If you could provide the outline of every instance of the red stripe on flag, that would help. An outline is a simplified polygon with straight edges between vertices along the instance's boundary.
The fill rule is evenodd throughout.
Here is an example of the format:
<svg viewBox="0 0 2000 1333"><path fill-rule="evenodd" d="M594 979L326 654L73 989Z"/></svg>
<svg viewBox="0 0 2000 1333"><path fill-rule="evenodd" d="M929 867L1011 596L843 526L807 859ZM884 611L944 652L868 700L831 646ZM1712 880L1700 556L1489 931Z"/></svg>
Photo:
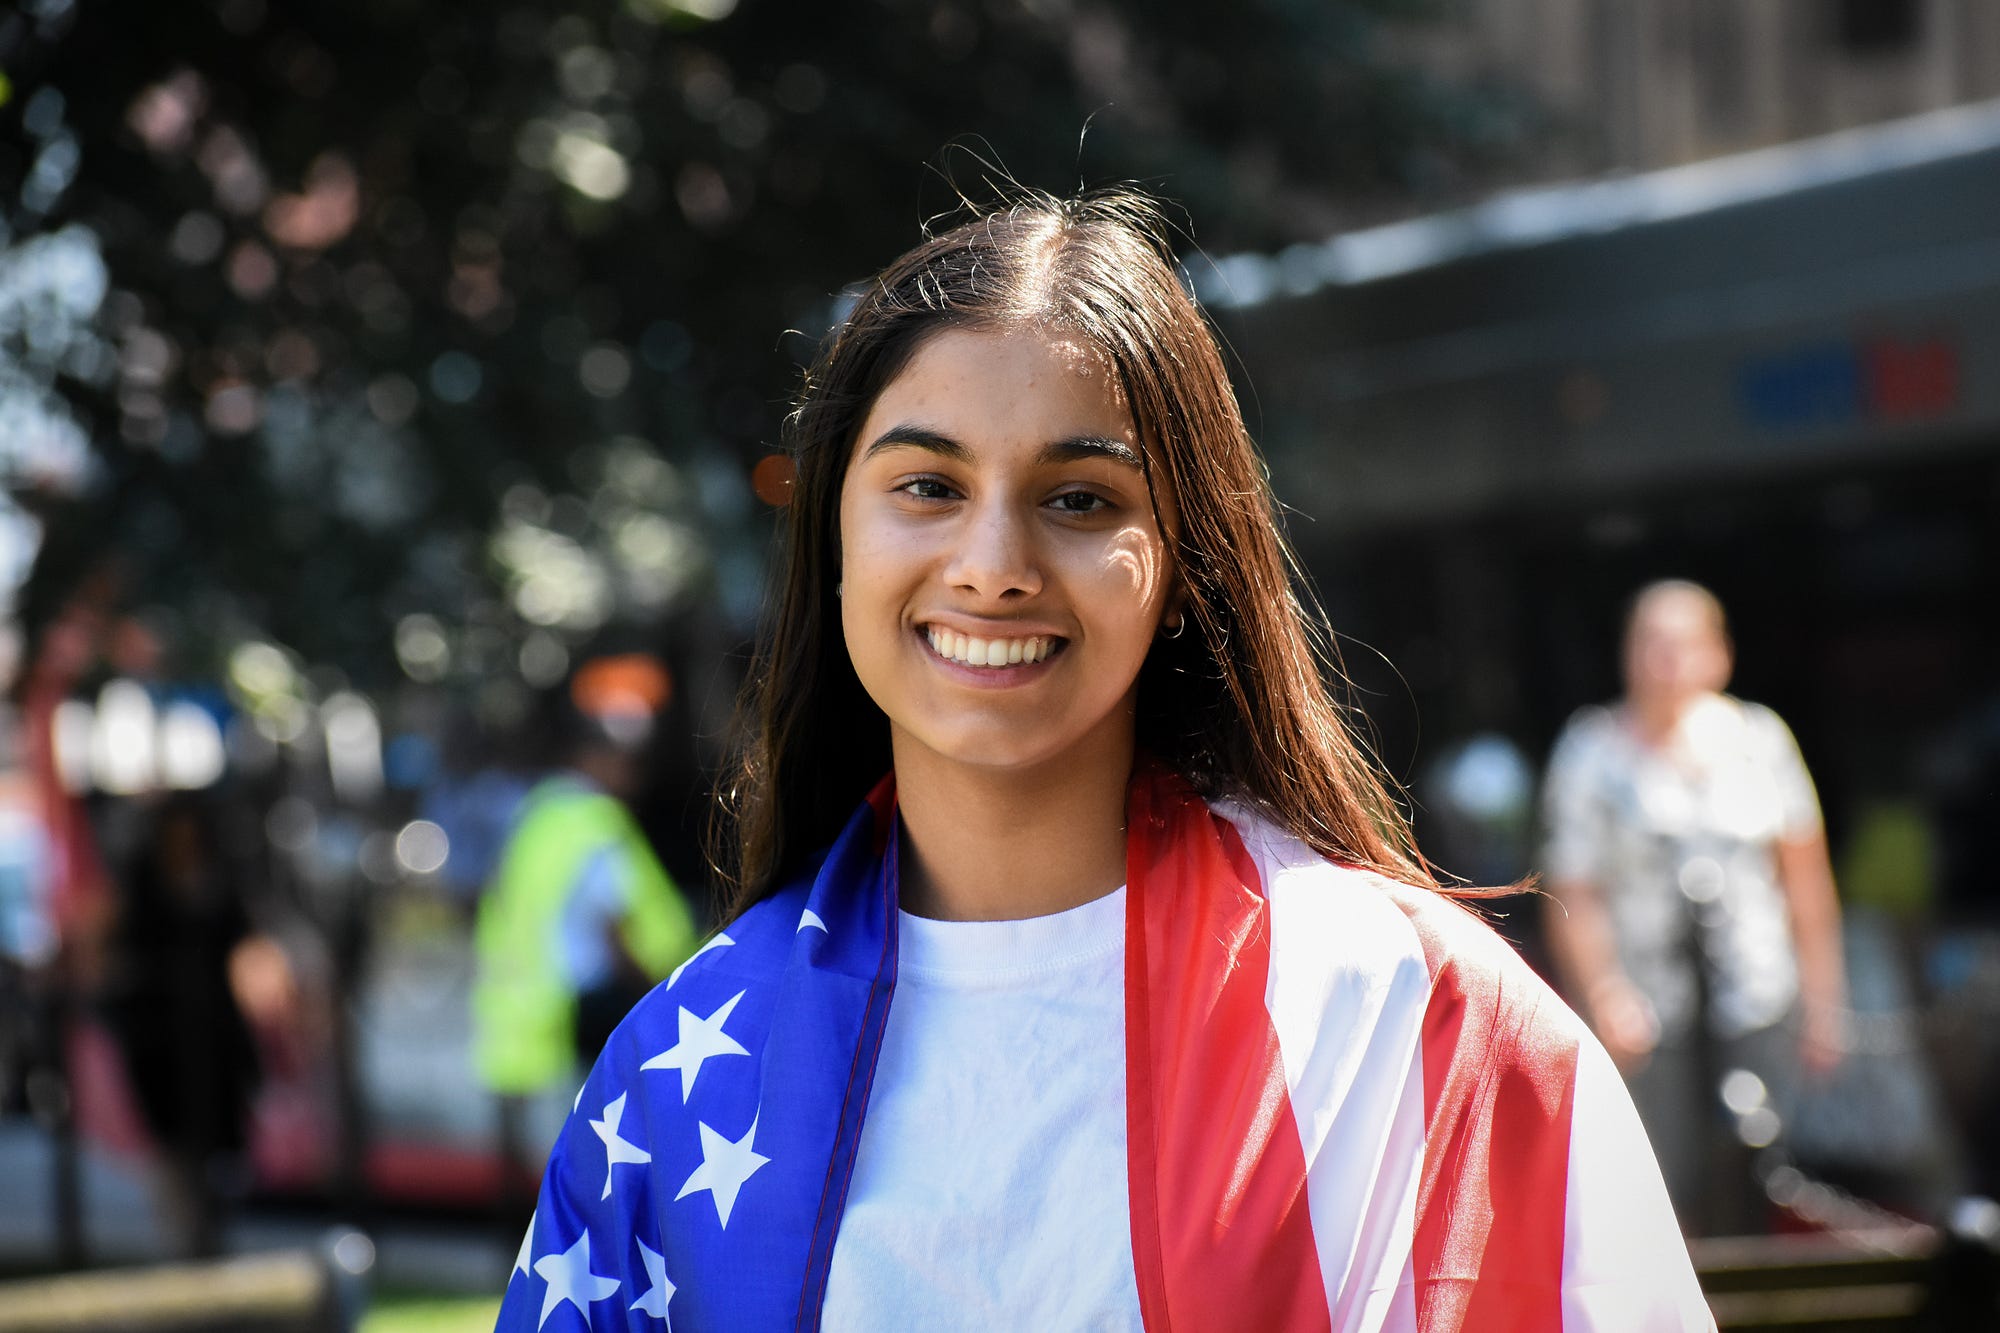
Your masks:
<svg viewBox="0 0 2000 1333"><path fill-rule="evenodd" d="M1574 1020L1500 938L1456 905L1421 889L1389 884L1387 890L1417 930L1433 982L1421 1036L1425 1099L1425 1153L1416 1206L1413 1265L1419 1333L1540 1333L1562 1327L1561 1298L1571 1116L1579 1042Z"/></svg>
<svg viewBox="0 0 2000 1333"><path fill-rule="evenodd" d="M1308 1211L1304 1155L1289 1099L1277 1036L1264 1003L1270 960L1269 911L1254 864L1232 827L1212 814L1184 781L1156 770L1133 781L1129 818L1126 989L1128 1157L1134 1255L1142 1314L1149 1333L1258 1329L1287 1333L1329 1329L1329 1314Z"/></svg>

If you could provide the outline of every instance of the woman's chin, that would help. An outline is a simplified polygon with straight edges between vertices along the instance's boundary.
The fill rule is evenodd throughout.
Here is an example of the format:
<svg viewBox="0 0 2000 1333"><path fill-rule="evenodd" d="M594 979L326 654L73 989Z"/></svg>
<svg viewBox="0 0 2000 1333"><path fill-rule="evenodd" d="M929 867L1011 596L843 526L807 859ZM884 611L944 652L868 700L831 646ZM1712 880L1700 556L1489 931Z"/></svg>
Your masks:
<svg viewBox="0 0 2000 1333"><path fill-rule="evenodd" d="M1093 735L1075 736L1024 735L1019 727L982 727L957 730L944 734L898 729L895 750L899 767L911 766L931 775L956 770L969 777L998 778L1034 776L1046 773L1079 771L1117 757L1102 737ZM1131 751L1129 740L1124 748L1127 760Z"/></svg>

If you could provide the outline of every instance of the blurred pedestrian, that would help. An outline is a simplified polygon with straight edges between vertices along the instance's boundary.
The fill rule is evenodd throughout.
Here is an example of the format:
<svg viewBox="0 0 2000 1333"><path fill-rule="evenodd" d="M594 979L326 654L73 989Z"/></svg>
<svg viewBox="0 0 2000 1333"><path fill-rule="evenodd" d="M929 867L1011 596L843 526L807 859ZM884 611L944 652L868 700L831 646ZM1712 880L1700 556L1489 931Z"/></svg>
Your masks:
<svg viewBox="0 0 2000 1333"><path fill-rule="evenodd" d="M1815 791L1790 731L1772 710L1723 694L1734 664L1724 611L1714 594L1692 582L1669 580L1645 586L1632 602L1623 640L1624 698L1577 712L1554 747L1545 781L1546 873L1558 908L1546 914L1551 952L1572 996L1628 1079L1685 1227L1700 1234L1755 1228L1766 1213L1719 1097L1719 1082L1733 1071L1750 1071L1758 1082L1734 1081L1731 1101L1752 1144L1782 1121L1800 1079L1828 1074L1843 1056L1846 995L1837 900Z"/></svg>
<svg viewBox="0 0 2000 1333"><path fill-rule="evenodd" d="M480 894L495 877L509 835L517 824L520 809L536 778L528 756L517 751L526 744L531 727L511 728L498 736L468 710L455 709L447 718L437 751L435 776L426 783L419 816L438 825L446 834L448 854L437 875L450 900L472 915Z"/></svg>
<svg viewBox="0 0 2000 1333"><path fill-rule="evenodd" d="M238 991L248 961L270 946L253 935L240 879L221 845L215 810L202 795L177 791L140 805L146 829L133 856L119 864L100 1006L120 1049L143 1120L155 1142L158 1198L171 1239L184 1254L207 1255L218 1252L224 1205L247 1184L246 1146L250 1103L259 1079L257 1055Z"/></svg>
<svg viewBox="0 0 2000 1333"><path fill-rule="evenodd" d="M501 1100L502 1161L538 1171L583 1073L632 1004L692 951L696 938L695 918L626 806L639 788L645 748L668 688L664 669L650 658L634 655L594 659L572 677L558 724L567 732L561 764L526 795L478 908L475 931L474 1058L480 1078Z"/></svg>

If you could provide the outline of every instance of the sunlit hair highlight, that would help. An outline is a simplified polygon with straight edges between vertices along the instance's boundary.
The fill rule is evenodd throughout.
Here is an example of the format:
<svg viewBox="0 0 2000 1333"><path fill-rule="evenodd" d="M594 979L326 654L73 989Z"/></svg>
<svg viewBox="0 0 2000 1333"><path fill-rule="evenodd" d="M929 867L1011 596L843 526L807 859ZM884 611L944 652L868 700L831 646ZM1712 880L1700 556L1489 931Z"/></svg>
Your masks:
<svg viewBox="0 0 2000 1333"><path fill-rule="evenodd" d="M1092 345L1116 371L1138 431L1157 513L1162 492L1172 500L1174 545L1189 632L1157 641L1140 674L1137 744L1188 778L1204 795L1244 801L1327 857L1427 887L1436 881L1412 842L1401 807L1327 683L1338 667L1324 618L1302 596L1262 461L1247 431L1215 338L1181 281L1158 207L1142 194L1123 189L1062 199L1026 191L922 241L863 289L806 374L785 438L797 470L764 626L739 704L735 755L719 786L710 848L729 918L786 883L835 833L891 762L888 721L864 691L846 653L837 606L839 497L858 431L875 399L928 338L946 329L1040 328Z"/></svg>

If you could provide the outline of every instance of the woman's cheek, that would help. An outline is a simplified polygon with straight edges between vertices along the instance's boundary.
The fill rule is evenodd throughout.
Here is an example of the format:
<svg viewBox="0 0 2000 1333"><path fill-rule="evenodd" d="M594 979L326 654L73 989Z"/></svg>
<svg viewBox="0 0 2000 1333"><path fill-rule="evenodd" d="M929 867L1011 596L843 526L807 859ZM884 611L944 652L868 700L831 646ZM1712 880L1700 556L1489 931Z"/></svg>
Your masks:
<svg viewBox="0 0 2000 1333"><path fill-rule="evenodd" d="M1112 543L1101 566L1098 581L1099 594L1108 605L1118 605L1140 620L1150 619L1162 594L1164 554L1157 540L1143 528L1133 527L1121 531Z"/></svg>

